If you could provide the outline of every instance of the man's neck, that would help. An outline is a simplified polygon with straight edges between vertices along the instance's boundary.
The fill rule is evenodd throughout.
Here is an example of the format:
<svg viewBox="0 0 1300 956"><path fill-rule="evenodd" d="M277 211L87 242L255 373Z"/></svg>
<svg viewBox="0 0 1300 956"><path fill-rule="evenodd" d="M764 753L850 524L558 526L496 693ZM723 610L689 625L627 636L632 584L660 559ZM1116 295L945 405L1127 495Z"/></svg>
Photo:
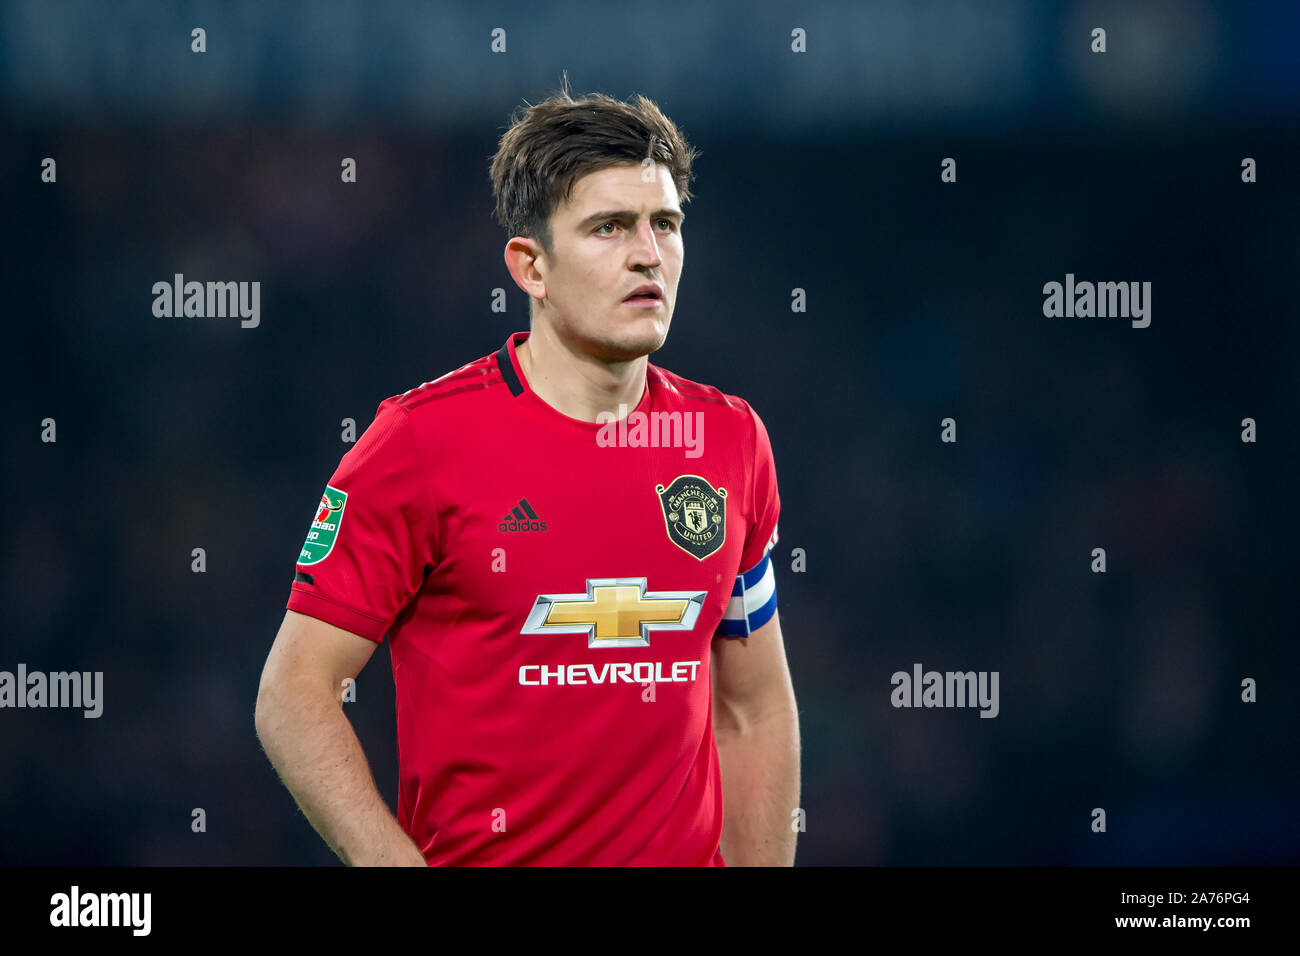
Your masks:
<svg viewBox="0 0 1300 956"><path fill-rule="evenodd" d="M644 356L625 362L607 363L570 351L544 324L535 322L528 339L516 347L516 355L529 386L537 396L561 413L581 421L596 422L601 412L612 413L617 418L638 405L644 393L648 358ZM620 403L626 408L620 413Z"/></svg>

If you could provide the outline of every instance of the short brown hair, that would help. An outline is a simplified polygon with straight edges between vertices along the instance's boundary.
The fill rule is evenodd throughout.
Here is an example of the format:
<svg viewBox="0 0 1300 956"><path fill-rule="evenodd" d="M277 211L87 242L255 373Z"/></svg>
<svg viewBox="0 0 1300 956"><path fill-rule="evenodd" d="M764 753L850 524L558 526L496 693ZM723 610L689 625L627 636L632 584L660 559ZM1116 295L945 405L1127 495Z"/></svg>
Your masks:
<svg viewBox="0 0 1300 956"><path fill-rule="evenodd" d="M496 206L494 215L510 236L525 236L538 240L548 253L552 252L551 217L560 202L569 200L576 180L591 172L620 164L640 164L646 157L668 166L682 205L690 200L691 165L700 152L689 145L675 124L649 99L637 93L629 103L596 92L575 100L570 96L566 73L562 89L537 104L516 110L491 162L490 173Z"/></svg>

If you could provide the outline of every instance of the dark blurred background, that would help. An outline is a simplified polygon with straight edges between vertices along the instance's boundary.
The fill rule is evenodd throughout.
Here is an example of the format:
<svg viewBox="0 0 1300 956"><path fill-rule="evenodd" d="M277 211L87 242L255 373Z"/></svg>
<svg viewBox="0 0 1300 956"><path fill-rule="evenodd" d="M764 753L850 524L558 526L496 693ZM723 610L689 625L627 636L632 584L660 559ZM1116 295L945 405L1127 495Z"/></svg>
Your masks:
<svg viewBox="0 0 1300 956"><path fill-rule="evenodd" d="M673 332L652 362L748 399L769 426L783 498L776 578L804 738L800 864L1246 864L1300 861L1296 592L1297 255L1300 250L1300 12L1294 4L923 2L628 6L326 2L312 4L9 2L0 7L4 214L2 669L104 671L104 716L90 721L74 710L0 710L0 864L337 864L279 782L253 732L258 675L279 623L312 506L342 454L341 419L367 426L379 401L488 353L528 322L527 299L507 275L486 167L513 108L545 98L567 72L572 91L651 96L700 148ZM925 669L1000 671L1000 713L891 707L891 673ZM261 321L154 317L152 285L180 273L199 280L261 281ZM391 808L397 805L392 673L385 643L362 673L351 717ZM1076 279L1152 282L1150 328L1119 318L1044 318L1042 286ZM357 159L358 182L340 183L341 158ZM1107 29L1107 53L1090 53L1092 28ZM940 183L942 158L956 158L958 182ZM1092 807L1106 808L1107 833L1090 832ZM1091 573L1092 548L1106 548L1108 572ZM1243 678L1258 680L1258 703L1241 702ZM207 53L191 53L191 28L205 28ZM43 158L57 159L57 184L40 181ZM1241 182L1242 158L1258 162L1258 183ZM938 440L947 416L957 419L957 444ZM1240 441L1244 417L1258 421L1258 442ZM57 420L57 444L39 440L44 418ZM807 290L807 313L790 311L793 288ZM190 832L194 807L206 809L207 832ZM508 312L492 312L492 289L506 289ZM190 571L194 547L206 549L207 572ZM807 31L807 53L791 52L793 29ZM791 548L806 550L806 572L791 570ZM506 30L506 52L491 52L493 29Z"/></svg>

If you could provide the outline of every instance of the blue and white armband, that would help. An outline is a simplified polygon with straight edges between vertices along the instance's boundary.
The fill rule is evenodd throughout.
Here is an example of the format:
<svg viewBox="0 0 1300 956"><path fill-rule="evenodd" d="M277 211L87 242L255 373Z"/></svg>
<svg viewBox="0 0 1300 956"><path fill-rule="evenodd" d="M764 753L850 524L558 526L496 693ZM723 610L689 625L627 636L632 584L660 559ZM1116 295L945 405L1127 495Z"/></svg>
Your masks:
<svg viewBox="0 0 1300 956"><path fill-rule="evenodd" d="M769 621L776 612L777 600L774 575L770 559L770 551L776 537L776 530L761 561L753 568L736 576L730 599L724 611L723 617L714 636L733 637L746 637Z"/></svg>

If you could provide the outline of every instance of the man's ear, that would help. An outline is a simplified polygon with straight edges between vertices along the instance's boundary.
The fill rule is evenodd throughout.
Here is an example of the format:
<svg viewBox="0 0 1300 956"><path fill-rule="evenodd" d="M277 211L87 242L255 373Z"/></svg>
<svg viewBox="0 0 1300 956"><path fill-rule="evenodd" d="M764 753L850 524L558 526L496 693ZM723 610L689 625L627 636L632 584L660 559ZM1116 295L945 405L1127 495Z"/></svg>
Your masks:
<svg viewBox="0 0 1300 956"><path fill-rule="evenodd" d="M546 267L545 254L538 242L527 237L514 237L508 241L503 254L506 266L517 285L531 297L537 299L545 298L546 294L545 280L544 276Z"/></svg>

